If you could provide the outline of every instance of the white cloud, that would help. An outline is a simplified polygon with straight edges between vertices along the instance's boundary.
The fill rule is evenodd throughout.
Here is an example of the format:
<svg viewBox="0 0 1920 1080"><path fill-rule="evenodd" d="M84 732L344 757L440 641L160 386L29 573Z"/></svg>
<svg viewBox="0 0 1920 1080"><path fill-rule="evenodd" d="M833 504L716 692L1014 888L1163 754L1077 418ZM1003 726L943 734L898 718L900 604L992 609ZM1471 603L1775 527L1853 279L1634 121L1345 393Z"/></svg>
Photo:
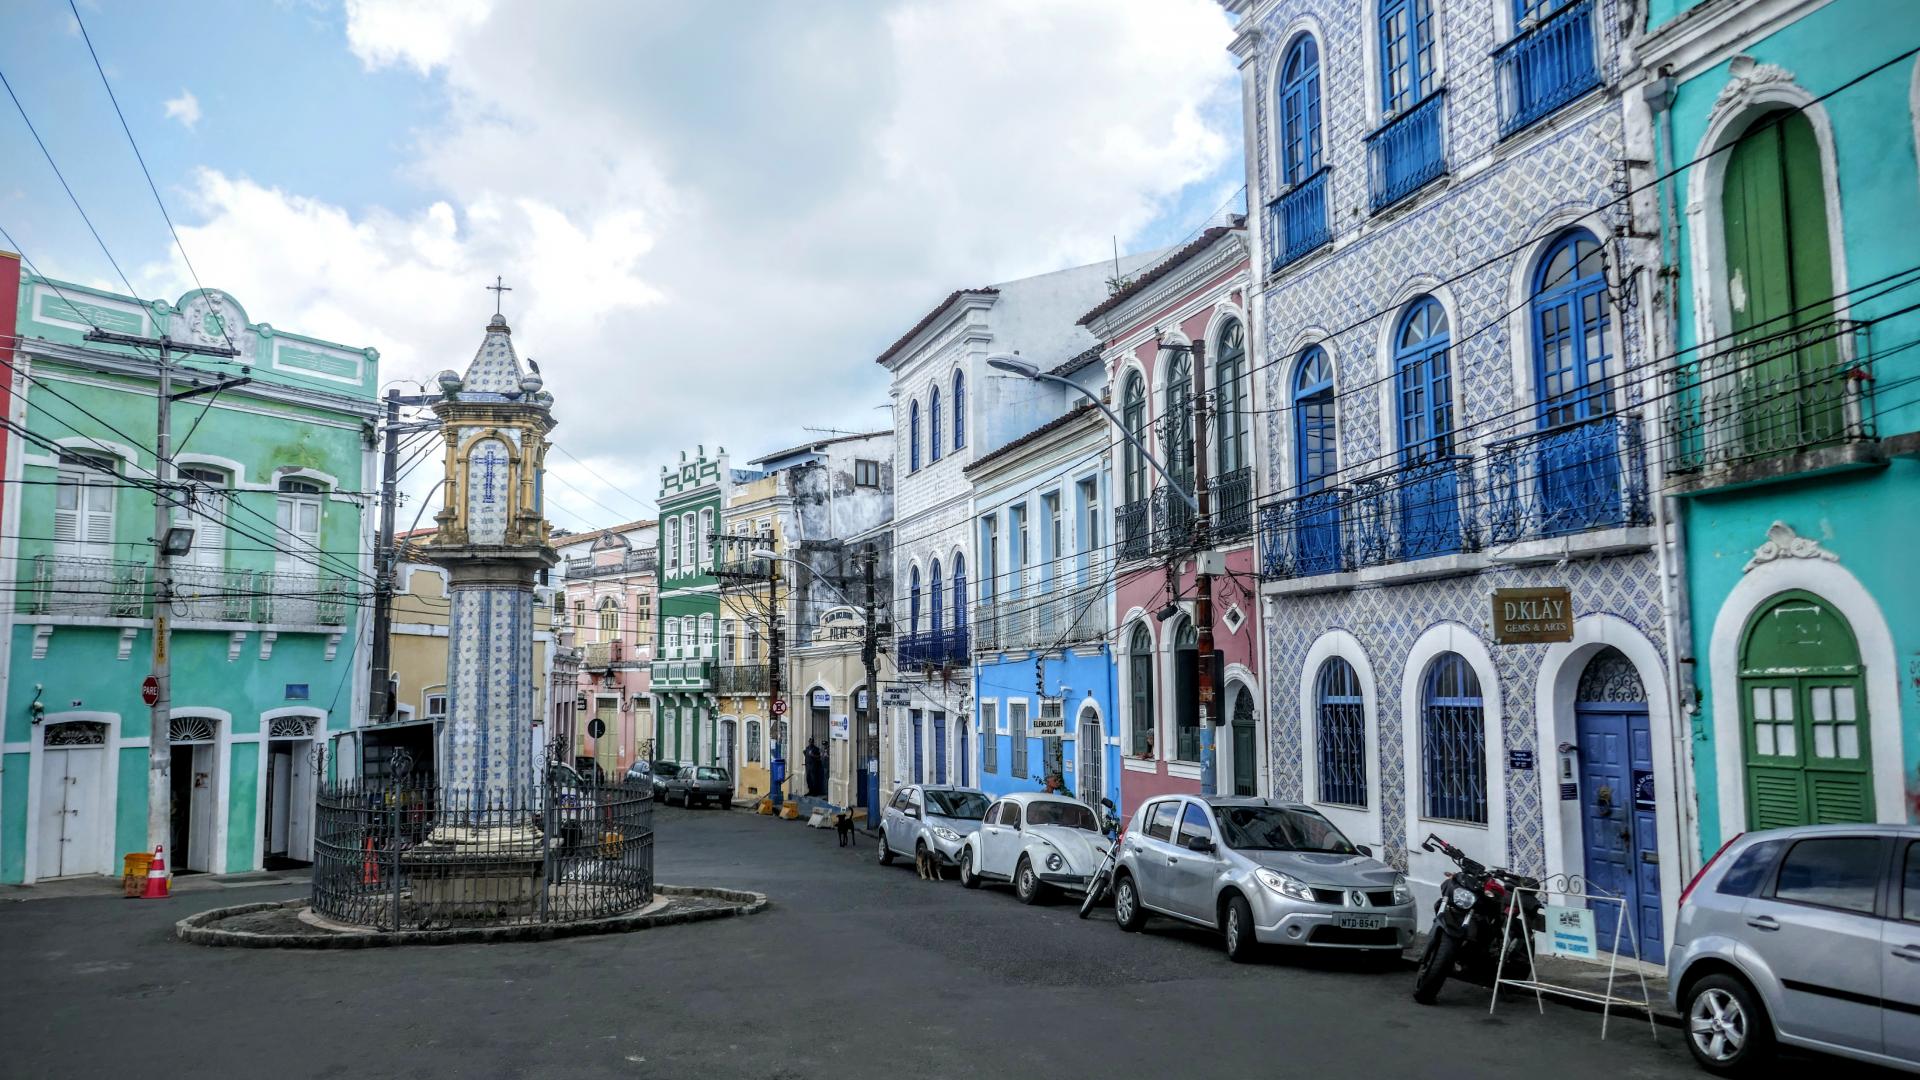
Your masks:
<svg viewBox="0 0 1920 1080"><path fill-rule="evenodd" d="M201 107L196 97L188 90L183 88L177 97L163 101L166 118L177 120L188 129L194 129L201 118Z"/></svg>
<svg viewBox="0 0 1920 1080"><path fill-rule="evenodd" d="M737 462L805 436L800 426L886 427L886 379L871 359L948 290L1104 258L1116 234L1124 246L1195 185L1211 194L1234 157L1238 106L1227 19L1215 0L891 1L882 6L761 3L673 6L610 4L590 16L554 17L543 6L348 0L347 44L367 68L408 68L442 84L449 106L442 122L422 132L408 177L438 200L419 212L352 209L212 171L198 177L200 224L182 233L203 279L232 289L254 316L291 329L381 349L385 377L418 379L470 359L493 298L480 287L503 273L518 347L540 359L562 423L554 438L626 491L652 499L660 465L696 443L727 445ZM593 475L556 454L555 472L611 507L632 506ZM549 490L554 502L602 522L610 515L563 488ZM176 264L152 269L182 283Z"/></svg>

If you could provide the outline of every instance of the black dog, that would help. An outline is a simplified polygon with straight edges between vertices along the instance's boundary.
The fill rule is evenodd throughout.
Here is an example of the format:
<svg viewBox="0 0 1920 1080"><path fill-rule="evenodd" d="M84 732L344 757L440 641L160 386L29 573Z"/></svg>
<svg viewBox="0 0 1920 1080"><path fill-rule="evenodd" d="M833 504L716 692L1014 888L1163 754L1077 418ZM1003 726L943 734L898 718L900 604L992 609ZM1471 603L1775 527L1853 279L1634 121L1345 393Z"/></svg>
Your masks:
<svg viewBox="0 0 1920 1080"><path fill-rule="evenodd" d="M846 847L850 844L857 847L857 843L854 842L854 828L852 815L848 812L840 812L835 815L834 824L839 846Z"/></svg>

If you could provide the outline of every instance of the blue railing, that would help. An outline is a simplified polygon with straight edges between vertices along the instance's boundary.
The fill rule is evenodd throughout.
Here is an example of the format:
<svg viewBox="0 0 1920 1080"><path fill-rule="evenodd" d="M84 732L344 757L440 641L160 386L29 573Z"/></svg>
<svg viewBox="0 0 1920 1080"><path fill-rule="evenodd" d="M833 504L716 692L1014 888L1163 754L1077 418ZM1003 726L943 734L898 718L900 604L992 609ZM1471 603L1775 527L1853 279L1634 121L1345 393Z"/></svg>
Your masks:
<svg viewBox="0 0 1920 1080"><path fill-rule="evenodd" d="M1355 485L1379 485L1383 511L1391 504L1389 512L1370 515L1375 522L1390 517L1392 557L1400 561L1462 552L1478 547L1472 524L1473 489L1472 458L1461 454L1439 458ZM1363 547L1371 548L1363 537Z"/></svg>
<svg viewBox="0 0 1920 1080"><path fill-rule="evenodd" d="M1641 424L1638 417L1606 416L1495 443L1487 449L1487 504L1489 540L1500 543L1559 536L1591 529L1649 524L1650 515Z"/></svg>
<svg viewBox="0 0 1920 1080"><path fill-rule="evenodd" d="M1328 244L1331 239L1327 202L1329 167L1322 167L1268 203L1272 233L1274 257L1268 272L1273 272Z"/></svg>
<svg viewBox="0 0 1920 1080"><path fill-rule="evenodd" d="M1576 0L1524 30L1494 52L1501 138L1508 137L1573 101L1601 84L1595 46L1593 0Z"/></svg>
<svg viewBox="0 0 1920 1080"><path fill-rule="evenodd" d="M931 667L963 666L970 662L970 649L969 632L964 626L903 635L899 641L898 664L902 670Z"/></svg>
<svg viewBox="0 0 1920 1080"><path fill-rule="evenodd" d="M1334 487L1264 507L1260 513L1260 542L1261 576L1277 580L1341 572L1351 569L1342 522L1344 506L1353 494L1345 487Z"/></svg>
<svg viewBox="0 0 1920 1080"><path fill-rule="evenodd" d="M1372 210L1377 212L1404 198L1446 172L1442 133L1444 89L1440 87L1366 137L1369 158Z"/></svg>

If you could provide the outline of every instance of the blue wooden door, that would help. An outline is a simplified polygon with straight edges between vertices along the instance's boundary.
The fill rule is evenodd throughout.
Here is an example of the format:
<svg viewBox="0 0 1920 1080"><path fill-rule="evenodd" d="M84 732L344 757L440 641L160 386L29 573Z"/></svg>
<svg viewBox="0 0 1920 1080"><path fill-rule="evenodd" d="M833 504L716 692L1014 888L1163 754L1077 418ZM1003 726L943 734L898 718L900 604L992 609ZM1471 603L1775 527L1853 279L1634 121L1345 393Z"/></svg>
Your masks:
<svg viewBox="0 0 1920 1080"><path fill-rule="evenodd" d="M1576 720L1580 767L1580 793L1585 873L1590 892L1624 897L1641 958L1658 963L1664 959L1664 937L1660 895L1658 837L1649 724L1644 706L1603 705L1583 702L1577 705ZM1618 908L1611 903L1595 902L1596 926L1600 947L1630 954L1635 943L1618 924Z"/></svg>
<svg viewBox="0 0 1920 1080"><path fill-rule="evenodd" d="M1588 232L1573 229L1551 245L1539 268L1532 303L1535 361L1540 426L1538 470L1541 532L1554 535L1619 524L1622 519L1618 423L1612 416L1608 371L1612 347L1603 251Z"/></svg>
<svg viewBox="0 0 1920 1080"><path fill-rule="evenodd" d="M934 784L945 785L947 781L947 756L946 721L945 714L937 712L932 715L932 731L934 747Z"/></svg>
<svg viewBox="0 0 1920 1080"><path fill-rule="evenodd" d="M923 767L923 736L922 715L919 710L910 710L912 765L911 773L913 782L919 784L924 782Z"/></svg>
<svg viewBox="0 0 1920 1080"><path fill-rule="evenodd" d="M1393 485L1398 488L1398 558L1407 560L1460 551L1463 546L1459 512L1458 465L1453 456L1453 423L1448 320L1440 304L1430 295L1411 302L1402 316L1395 342L1397 424L1401 470Z"/></svg>

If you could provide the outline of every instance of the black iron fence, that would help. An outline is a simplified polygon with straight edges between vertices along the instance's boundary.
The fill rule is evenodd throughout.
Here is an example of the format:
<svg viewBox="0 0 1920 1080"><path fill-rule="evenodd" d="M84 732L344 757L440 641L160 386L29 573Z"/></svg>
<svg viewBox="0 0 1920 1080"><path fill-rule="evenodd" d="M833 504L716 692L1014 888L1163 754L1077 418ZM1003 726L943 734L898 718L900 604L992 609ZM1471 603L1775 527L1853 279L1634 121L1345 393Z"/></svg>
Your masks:
<svg viewBox="0 0 1920 1080"><path fill-rule="evenodd" d="M599 784L554 768L546 782L514 794L492 793L406 782L351 782L328 785L319 795L311 904L316 913L341 922L387 930L487 926L588 920L622 914L642 908L653 899L652 801L650 785Z"/></svg>

